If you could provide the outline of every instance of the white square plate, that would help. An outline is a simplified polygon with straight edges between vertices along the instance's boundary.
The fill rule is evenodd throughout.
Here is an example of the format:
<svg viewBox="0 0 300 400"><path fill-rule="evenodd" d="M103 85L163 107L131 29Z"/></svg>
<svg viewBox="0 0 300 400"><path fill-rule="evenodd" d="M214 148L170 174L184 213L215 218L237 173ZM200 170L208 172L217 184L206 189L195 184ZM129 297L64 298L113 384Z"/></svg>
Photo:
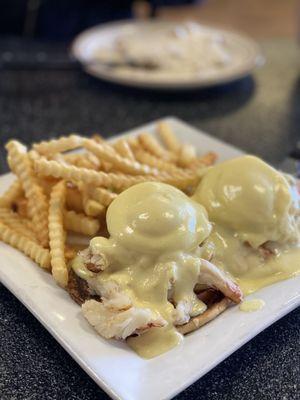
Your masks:
<svg viewBox="0 0 300 400"><path fill-rule="evenodd" d="M81 315L80 309L70 298L68 294L55 284L51 276L35 266L31 261L19 252L0 242L1 263L0 268L0 278L3 283L35 316L91 377L114 399L132 400L169 399L190 385L264 329L295 308L300 305L300 276L267 287L254 294L266 302L266 306L261 310L253 313L243 313L236 307L232 307L212 322L186 337L182 345L154 359L146 360L140 358L123 343L101 339ZM205 134L198 130L174 118L166 118L180 139L194 144L199 150L199 154L212 150L218 152L220 161L238 156L242 152ZM155 122L126 133L134 136L142 130L154 133L156 122ZM5 190L13 178L12 174L0 176L1 191Z"/></svg>

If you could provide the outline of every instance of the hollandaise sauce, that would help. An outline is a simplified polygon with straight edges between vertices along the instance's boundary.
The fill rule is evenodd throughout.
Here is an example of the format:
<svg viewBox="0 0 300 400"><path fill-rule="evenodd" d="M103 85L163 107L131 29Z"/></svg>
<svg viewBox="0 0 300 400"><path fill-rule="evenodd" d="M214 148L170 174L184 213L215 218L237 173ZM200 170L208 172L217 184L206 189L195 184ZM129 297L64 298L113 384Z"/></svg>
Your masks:
<svg viewBox="0 0 300 400"><path fill-rule="evenodd" d="M237 277L237 281L241 289L245 295L255 292L260 289L280 281L288 279L300 274L300 248L292 249L277 256L272 256L262 264Z"/></svg>
<svg viewBox="0 0 300 400"><path fill-rule="evenodd" d="M254 249L240 240L232 231L216 225L212 233L204 245L204 252L208 247L208 251L213 251L212 262L223 270L228 272L237 282L245 296L254 292L264 287L300 274L300 247L296 246L288 247L278 247L275 253L266 255L263 249Z"/></svg>
<svg viewBox="0 0 300 400"><path fill-rule="evenodd" d="M168 326L161 328L152 328L147 331L141 335L129 337L127 340L127 344L138 354L142 357L148 359L155 357L161 354L166 352L175 347L181 342L183 338L181 334L170 324Z"/></svg>
<svg viewBox="0 0 300 400"><path fill-rule="evenodd" d="M181 319L174 305L182 303L189 306L189 315L194 316L201 314L206 310L206 305L194 294L194 288L198 280L201 264L199 257L199 246L209 235L211 228L205 209L200 205L175 188L166 184L148 182L134 186L120 194L111 204L107 212L107 226L110 234L110 238L97 237L91 240L89 250L95 257L102 255L108 260L108 266L98 274L91 273L80 258L74 259L73 266L76 274L87 281L91 289L97 292L98 288L105 287L111 282L116 283L120 291L130 299L132 307L151 311L154 320L163 320L163 327L151 326L139 335L133 335L127 339L128 345L144 358L151 358L169 350L181 342L182 336L175 328L176 320Z"/></svg>
<svg viewBox="0 0 300 400"><path fill-rule="evenodd" d="M265 302L263 300L259 299L252 299L250 300L246 300L241 303L239 307L240 310L246 312L253 312L257 311L261 309L265 306Z"/></svg>
<svg viewBox="0 0 300 400"><path fill-rule="evenodd" d="M213 230L205 245L207 252L212 254L212 262L229 273L235 278L245 295L252 293L264 287L285 279L290 278L300 273L300 223L299 197L284 175L256 157L250 156L243 156L220 164L210 169L200 183L193 197L197 201L207 209L209 218L213 223ZM268 251L268 243L272 249Z"/></svg>

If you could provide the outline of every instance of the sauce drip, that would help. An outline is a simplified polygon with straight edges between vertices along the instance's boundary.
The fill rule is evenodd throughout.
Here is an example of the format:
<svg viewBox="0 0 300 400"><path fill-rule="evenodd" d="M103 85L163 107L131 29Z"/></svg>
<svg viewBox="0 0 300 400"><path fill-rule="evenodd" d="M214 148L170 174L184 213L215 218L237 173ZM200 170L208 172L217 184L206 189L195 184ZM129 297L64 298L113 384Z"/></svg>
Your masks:
<svg viewBox="0 0 300 400"><path fill-rule="evenodd" d="M126 340L128 345L138 354L142 357L148 359L152 358L161 354L175 347L182 342L183 338L181 334L173 327L170 325L164 328L153 328L149 330L143 334L139 336L134 337L130 337Z"/></svg>
<svg viewBox="0 0 300 400"><path fill-rule="evenodd" d="M241 303L239 307L240 310L244 312L253 312L257 311L261 309L265 306L265 302L263 300L259 299L252 299L250 300L246 300Z"/></svg>

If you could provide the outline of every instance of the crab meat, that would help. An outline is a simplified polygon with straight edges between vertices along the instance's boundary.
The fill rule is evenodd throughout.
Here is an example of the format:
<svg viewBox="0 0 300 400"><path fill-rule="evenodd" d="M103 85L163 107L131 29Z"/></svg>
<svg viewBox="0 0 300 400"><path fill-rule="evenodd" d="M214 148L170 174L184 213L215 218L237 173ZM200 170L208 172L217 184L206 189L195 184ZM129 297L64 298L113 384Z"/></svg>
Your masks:
<svg viewBox="0 0 300 400"><path fill-rule="evenodd" d="M92 300L87 300L82 306L83 314L88 321L96 330L103 337L108 339L112 338L121 339L125 339L129 336L135 333L140 333L153 326L164 326L165 322L162 320L154 320L150 309L143 308L131 307L125 311L107 307L105 303Z"/></svg>
<svg viewBox="0 0 300 400"><path fill-rule="evenodd" d="M204 284L210 287L214 287L220 291L227 297L236 303L240 303L243 297L241 290L238 285L231 280L225 273L213 264L205 259L201 259L201 265L199 279L199 283Z"/></svg>
<svg viewBox="0 0 300 400"><path fill-rule="evenodd" d="M164 327L167 323L162 317L158 316L148 308L136 307L127 293L123 291L117 282L113 280L106 281L90 278L88 284L91 291L101 295L101 302L93 300L87 300L82 306L83 315L102 337L109 338L124 339L133 334L141 334L152 327ZM220 270L213 264L206 260L197 258L197 262L201 261L200 272L198 278L198 282L207 286L216 288L233 301L237 303L242 300L242 294L239 288L224 272ZM193 301L192 299L184 299L178 302L174 310L173 321L175 325L181 325L187 323L192 315ZM176 274L171 274L170 279L170 293L172 298L172 287L176 281Z"/></svg>
<svg viewBox="0 0 300 400"><path fill-rule="evenodd" d="M81 251L79 254L83 259L86 268L93 272L99 272L104 270L108 267L109 263L107 258L105 254L101 253L102 254L94 254L92 253L90 248Z"/></svg>
<svg viewBox="0 0 300 400"><path fill-rule="evenodd" d="M190 314L192 310L192 303L186 300L181 300L183 301L179 301L174 311L174 324L177 325L182 325L186 323L190 320Z"/></svg>
<svg viewBox="0 0 300 400"><path fill-rule="evenodd" d="M190 257L189 262L196 262L200 264L197 284L202 286L202 285L219 290L226 297L237 303L239 303L242 299L242 293L238 286L221 270L213 264L206 260L196 257L197 258ZM202 308L199 303L195 309L195 302L199 301L196 296L189 296L182 299L175 304L175 309L173 313L173 321L175 325L181 325L186 323L193 317L202 313L206 310L206 306L202 302ZM170 286L168 296L169 301L173 303L174 287L177 278L175 274L170 282Z"/></svg>
<svg viewBox="0 0 300 400"><path fill-rule="evenodd" d="M130 297L120 290L120 286L113 280L108 281L106 282L102 282L92 278L88 280L88 285L91 291L96 294L100 295L102 302L107 308L115 310L123 311L128 309L133 306Z"/></svg>
<svg viewBox="0 0 300 400"><path fill-rule="evenodd" d="M113 338L120 339L124 339L134 333L142 333L152 327L161 327L166 325L166 321L160 317L154 316L151 310L146 308L141 308L133 306L130 298L124 293L120 289L119 285L113 281L109 281L104 283L97 283L97 286L92 286L92 289L101 294L101 302L93 300L87 300L82 306L82 310L83 314L88 321L96 330L100 335L108 339ZM94 282L91 278L89 285Z"/></svg>

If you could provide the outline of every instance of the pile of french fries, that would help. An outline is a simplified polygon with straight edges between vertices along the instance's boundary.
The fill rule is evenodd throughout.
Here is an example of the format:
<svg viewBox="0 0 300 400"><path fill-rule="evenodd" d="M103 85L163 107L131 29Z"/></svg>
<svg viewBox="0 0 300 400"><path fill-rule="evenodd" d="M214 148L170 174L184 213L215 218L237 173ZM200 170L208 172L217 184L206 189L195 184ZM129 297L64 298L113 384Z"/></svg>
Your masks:
<svg viewBox="0 0 300 400"><path fill-rule="evenodd" d="M101 229L105 231L105 215L107 207L123 190L137 183L147 181L158 181L168 183L188 193L199 181L201 175L199 171L215 162L216 154L211 152L199 157L193 145L180 143L167 123L162 122L156 126L160 141L148 133L142 133L135 137L129 136L109 143L98 135L88 138L73 134L69 136L33 144L30 150L16 140L11 140L6 144L8 165L17 178L0 199L0 240L23 252L41 267L51 272L56 282L63 287L67 287L69 262L76 254L78 247L67 244L68 235L72 232L90 237L97 235Z"/></svg>

